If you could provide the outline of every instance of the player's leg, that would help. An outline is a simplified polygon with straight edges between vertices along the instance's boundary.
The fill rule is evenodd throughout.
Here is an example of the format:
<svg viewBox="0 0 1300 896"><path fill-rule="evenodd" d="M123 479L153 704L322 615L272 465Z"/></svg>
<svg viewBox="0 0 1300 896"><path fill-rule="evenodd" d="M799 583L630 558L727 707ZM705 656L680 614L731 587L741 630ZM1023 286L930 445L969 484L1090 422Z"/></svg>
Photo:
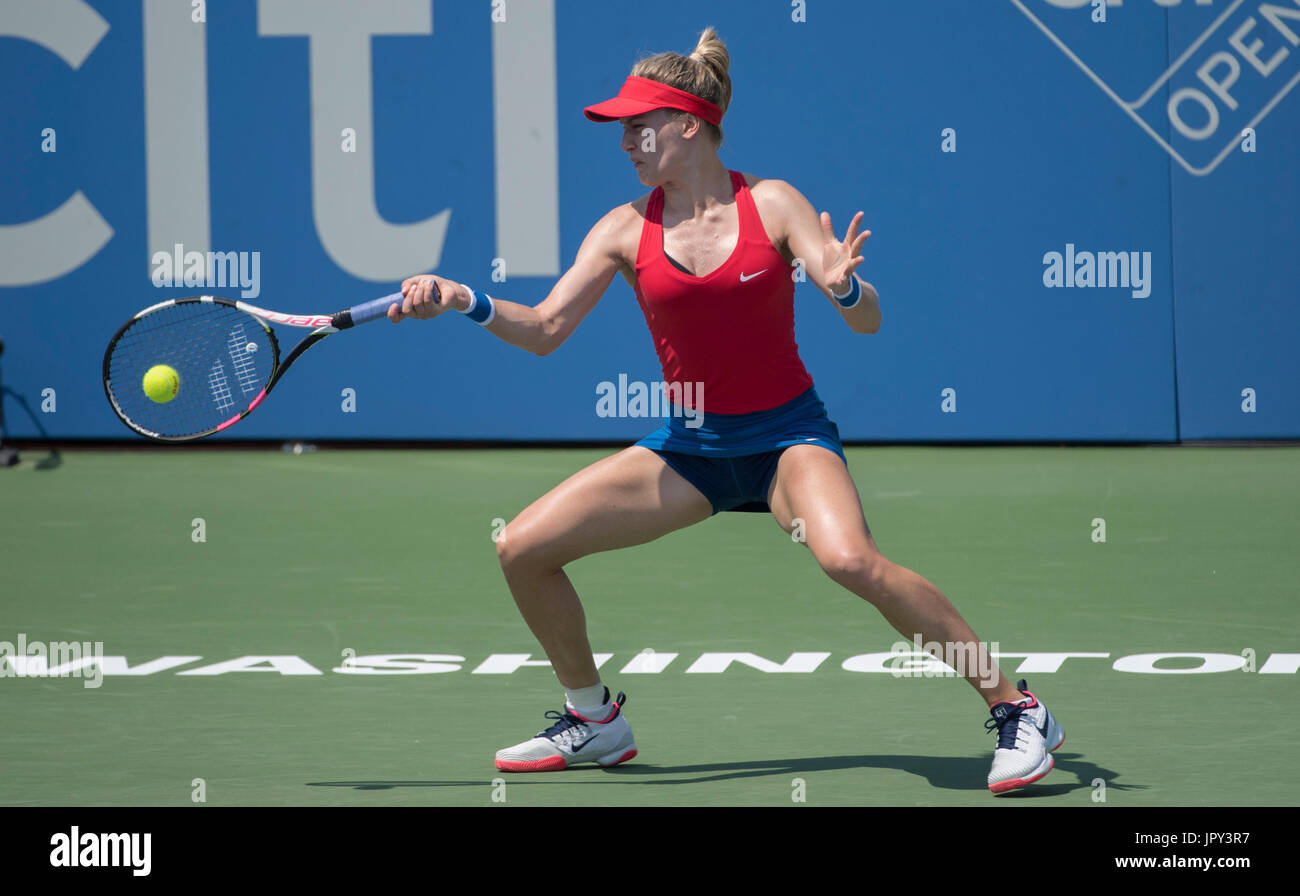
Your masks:
<svg viewBox="0 0 1300 896"><path fill-rule="evenodd" d="M889 561L879 552L865 520L858 492L841 458L818 445L797 445L782 452L769 492L769 504L779 525L792 532L794 518L801 519L806 543L821 567L833 580L874 605L900 634L912 641L918 634L923 642L948 646L952 654L966 657L964 676L989 704L1021 699L1021 694L1007 680L956 608L932 583L911 570Z"/></svg>
<svg viewBox="0 0 1300 896"><path fill-rule="evenodd" d="M1062 744L1065 733L1057 720L1026 688L1024 681L1013 687L950 601L932 584L914 572L882 557L865 522L859 495L842 460L832 452L816 446L800 445L784 450L769 490L769 504L778 522L789 532L796 518L801 519L807 545L829 577L875 605L895 629L912 641L919 635L923 643L938 643L948 656L939 656L951 665L955 656L965 659L956 668L989 704L992 717L985 725L999 734L987 786L996 794L1014 791L1045 776L1055 765L1050 753Z"/></svg>
<svg viewBox="0 0 1300 896"><path fill-rule="evenodd" d="M635 445L581 470L530 505L506 526L497 543L499 561L519 610L546 653L562 686L572 690L596 685L600 679L592 657L583 608L574 587L562 567L586 555L645 543L712 516L711 503L651 450Z"/></svg>
<svg viewBox="0 0 1300 896"><path fill-rule="evenodd" d="M577 763L594 762L607 768L638 755L631 727L622 713L623 694L611 699L594 664L582 605L563 567L571 561L590 554L644 543L711 516L714 508L706 497L648 448L634 446L578 472L525 509L507 525L498 541L498 556L514 599L531 630L540 642L567 694L564 712L547 714L555 723L529 740L496 752L495 768L507 772L558 771Z"/></svg>

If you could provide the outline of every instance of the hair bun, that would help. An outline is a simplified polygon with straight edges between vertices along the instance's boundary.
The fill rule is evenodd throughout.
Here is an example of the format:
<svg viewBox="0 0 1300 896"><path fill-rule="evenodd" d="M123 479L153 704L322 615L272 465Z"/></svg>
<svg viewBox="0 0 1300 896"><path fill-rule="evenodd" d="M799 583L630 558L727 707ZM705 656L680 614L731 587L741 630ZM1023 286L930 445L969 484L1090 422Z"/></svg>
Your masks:
<svg viewBox="0 0 1300 896"><path fill-rule="evenodd" d="M711 25L701 33L695 48L687 56L669 52L661 53L642 59L633 66L631 75L647 78L687 92L716 105L725 113L731 102L732 87L729 72L730 58L725 44L718 36L716 31ZM707 125L716 134L715 141L721 142L721 129L713 125Z"/></svg>

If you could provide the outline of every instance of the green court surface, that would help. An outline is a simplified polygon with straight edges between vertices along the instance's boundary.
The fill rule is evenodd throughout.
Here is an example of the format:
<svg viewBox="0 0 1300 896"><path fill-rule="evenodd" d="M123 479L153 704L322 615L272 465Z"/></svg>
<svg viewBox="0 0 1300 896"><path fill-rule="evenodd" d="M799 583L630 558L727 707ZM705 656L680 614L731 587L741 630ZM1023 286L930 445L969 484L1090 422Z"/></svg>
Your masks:
<svg viewBox="0 0 1300 896"><path fill-rule="evenodd" d="M994 738L983 727L987 711L964 681L856 670L901 640L876 610L830 581L766 514L724 514L650 544L570 565L607 685L626 692L640 757L616 769L501 776L492 765L494 752L548 726L545 710L559 709L562 693L546 667L476 672L492 656L541 654L517 613L495 559L493 527L578 469L614 450L65 452L57 465L29 449L21 466L0 472L0 805L1293 805L1300 801L1293 745L1300 739L1300 448L1203 447L854 448L848 452L869 521L883 554L934 581L984 638L1008 654L1101 653L1066 659L1051 671L1015 673L1022 661L1052 667L1052 657L1002 658L1012 680L1024 677L1065 725L1066 740L1047 779L1006 800L985 789ZM117 675L15 675L19 639L55 650L56 642L103 642L104 667ZM364 657L434 655L448 672L354 675ZM752 654L787 671L767 671L707 654ZM659 672L624 671L678 654Z"/></svg>

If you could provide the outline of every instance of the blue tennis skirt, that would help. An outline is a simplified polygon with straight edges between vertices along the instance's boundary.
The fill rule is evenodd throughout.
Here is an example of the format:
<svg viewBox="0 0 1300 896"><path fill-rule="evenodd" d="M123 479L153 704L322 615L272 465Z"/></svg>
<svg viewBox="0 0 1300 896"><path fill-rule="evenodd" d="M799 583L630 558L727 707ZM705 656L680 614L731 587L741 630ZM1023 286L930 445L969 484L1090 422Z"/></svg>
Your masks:
<svg viewBox="0 0 1300 896"><path fill-rule="evenodd" d="M781 453L790 446L813 443L833 452L846 462L837 426L831 421L813 387L790 401L770 410L741 414L701 413L693 419L684 415L695 411L673 407L664 425L635 444L654 450L666 463L708 498L715 514L722 511L769 512L766 496Z"/></svg>

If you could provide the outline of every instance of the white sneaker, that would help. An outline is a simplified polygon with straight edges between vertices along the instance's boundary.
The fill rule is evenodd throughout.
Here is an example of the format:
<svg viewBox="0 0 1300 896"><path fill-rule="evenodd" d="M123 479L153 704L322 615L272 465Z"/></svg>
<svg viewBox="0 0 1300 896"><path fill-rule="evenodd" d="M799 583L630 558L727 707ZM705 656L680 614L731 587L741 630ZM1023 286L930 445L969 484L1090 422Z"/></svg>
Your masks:
<svg viewBox="0 0 1300 896"><path fill-rule="evenodd" d="M1050 712L1027 688L1027 681L1022 679L1017 684L1017 689L1026 697L1014 703L1001 702L990 708L992 718L984 724L987 730L997 730L998 740L988 781L989 788L995 795L1014 791L1045 777L1055 767L1051 753L1064 742L1064 729Z"/></svg>
<svg viewBox="0 0 1300 896"><path fill-rule="evenodd" d="M548 711L545 716L556 721L552 726L525 742L497 752L494 766L499 770L517 772L558 771L573 765L594 762L603 767L610 767L634 758L637 754L630 725L620 711L627 697L621 691L613 702L613 710L602 720L585 719L566 706L563 712ZM605 699L610 697L606 688Z"/></svg>

